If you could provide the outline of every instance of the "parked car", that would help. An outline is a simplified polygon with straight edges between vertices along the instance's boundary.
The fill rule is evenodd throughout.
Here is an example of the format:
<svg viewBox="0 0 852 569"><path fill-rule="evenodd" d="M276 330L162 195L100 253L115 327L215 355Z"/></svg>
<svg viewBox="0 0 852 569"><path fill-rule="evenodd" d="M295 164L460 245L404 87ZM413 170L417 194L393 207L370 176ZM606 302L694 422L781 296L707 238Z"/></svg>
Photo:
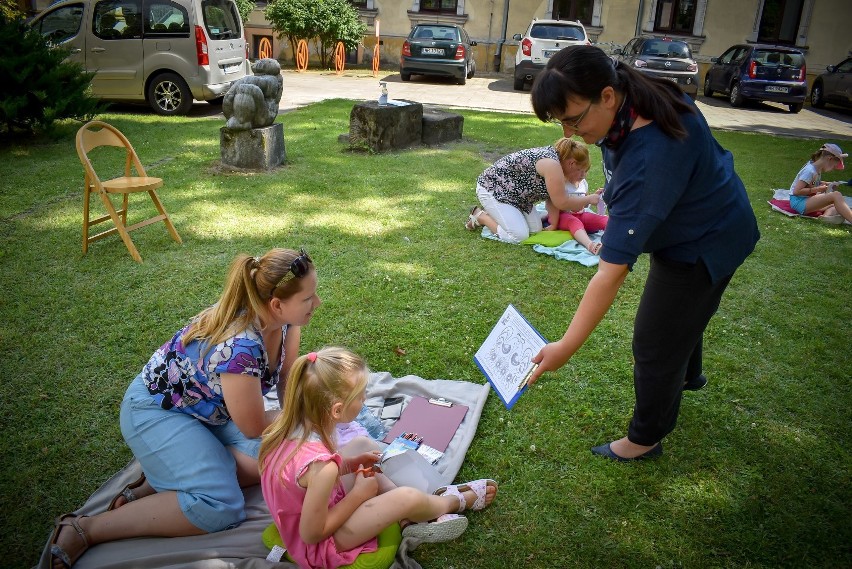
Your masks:
<svg viewBox="0 0 852 569"><path fill-rule="evenodd" d="M412 30L403 44L400 60L400 73L402 81L409 81L412 74L451 77L455 78L459 85L464 85L467 79L474 77L476 65L471 48L478 44L470 39L466 31L461 27L453 25L433 24L418 24Z"/></svg>
<svg viewBox="0 0 852 569"><path fill-rule="evenodd" d="M852 108L852 56L835 66L831 65L827 66L826 72L821 74L813 81L810 99L812 107L821 108L827 103Z"/></svg>
<svg viewBox="0 0 852 569"><path fill-rule="evenodd" d="M807 96L806 65L804 53L796 48L755 44L733 45L719 57L710 59L713 63L705 75L703 94L710 98L715 91L728 94L731 105L736 107L744 104L747 100L776 102L787 104L791 113L799 113Z"/></svg>
<svg viewBox="0 0 852 569"><path fill-rule="evenodd" d="M233 0L78 0L62 0L50 6L28 24L56 45L67 46L70 50L69 59L80 63L85 70L93 73L92 96L108 101L146 101L155 112L163 115L186 114L195 99L216 102L221 101L233 82L247 75L246 43L238 10Z"/></svg>
<svg viewBox="0 0 852 569"><path fill-rule="evenodd" d="M647 75L668 80L674 82L686 93L694 99L697 97L699 80L697 63L693 57L690 47L686 42L662 38L634 37L621 49L613 49L613 55L620 61Z"/></svg>
<svg viewBox="0 0 852 569"><path fill-rule="evenodd" d="M523 90L526 83L532 82L535 78L545 67L550 57L565 47L573 45L591 45L587 33L582 23L578 21L552 20L545 20L533 19L524 35L516 34L512 38L520 43L515 58L514 81L514 90Z"/></svg>

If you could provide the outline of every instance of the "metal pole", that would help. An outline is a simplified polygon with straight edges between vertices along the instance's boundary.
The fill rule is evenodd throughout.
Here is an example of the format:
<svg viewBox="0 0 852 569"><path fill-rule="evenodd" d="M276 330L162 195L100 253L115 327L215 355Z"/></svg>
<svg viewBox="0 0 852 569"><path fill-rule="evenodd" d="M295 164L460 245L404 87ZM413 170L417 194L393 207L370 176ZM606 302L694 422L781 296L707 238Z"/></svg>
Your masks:
<svg viewBox="0 0 852 569"><path fill-rule="evenodd" d="M494 58L494 67L495 71L499 72L501 67L502 47L506 40L506 35L507 31L509 8L510 0L505 0L502 24L502 31L500 40L498 42L497 49Z"/></svg>

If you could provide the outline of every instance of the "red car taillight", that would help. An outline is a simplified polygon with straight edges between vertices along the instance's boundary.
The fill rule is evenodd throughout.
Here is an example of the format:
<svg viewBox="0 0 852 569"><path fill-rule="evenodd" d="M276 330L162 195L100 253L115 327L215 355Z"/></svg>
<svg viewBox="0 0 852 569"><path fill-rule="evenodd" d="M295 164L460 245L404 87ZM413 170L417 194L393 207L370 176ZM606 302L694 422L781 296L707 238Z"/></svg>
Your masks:
<svg viewBox="0 0 852 569"><path fill-rule="evenodd" d="M195 34L198 65L209 65L209 60L207 40L202 27L200 26L195 26Z"/></svg>
<svg viewBox="0 0 852 569"><path fill-rule="evenodd" d="M458 46L454 56L455 61L456 60L463 60L465 57L465 48L462 44L458 45Z"/></svg>
<svg viewBox="0 0 852 569"><path fill-rule="evenodd" d="M692 72L696 72L698 71L698 67L697 64L696 64L692 63L694 64L689 64L687 67L687 71Z"/></svg>
<svg viewBox="0 0 852 569"><path fill-rule="evenodd" d="M410 57L411 55L410 43L406 40L403 44L402 51L402 55Z"/></svg>
<svg viewBox="0 0 852 569"><path fill-rule="evenodd" d="M531 49L532 43L528 38L524 38L521 44L522 53L527 56L531 56Z"/></svg>
<svg viewBox="0 0 852 569"><path fill-rule="evenodd" d="M757 75L756 73L757 63L756 61L752 61L749 66L748 74L750 78L754 79Z"/></svg>
<svg viewBox="0 0 852 569"><path fill-rule="evenodd" d="M806 76L806 65L802 64L804 65L800 68L799 81L804 81Z"/></svg>

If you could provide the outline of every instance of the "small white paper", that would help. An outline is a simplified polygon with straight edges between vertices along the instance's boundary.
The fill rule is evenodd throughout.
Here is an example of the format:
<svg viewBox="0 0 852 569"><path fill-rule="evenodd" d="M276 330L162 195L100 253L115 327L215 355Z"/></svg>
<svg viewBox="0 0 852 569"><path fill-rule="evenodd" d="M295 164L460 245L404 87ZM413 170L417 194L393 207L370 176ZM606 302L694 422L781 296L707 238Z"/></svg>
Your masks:
<svg viewBox="0 0 852 569"><path fill-rule="evenodd" d="M547 342L514 307L510 304L475 355L474 360L495 390L507 409L511 409L521 394L526 388L526 381L535 365L531 360Z"/></svg>
<svg viewBox="0 0 852 569"><path fill-rule="evenodd" d="M286 549L278 545L274 545L266 559L267 561L276 563L280 562L286 553Z"/></svg>

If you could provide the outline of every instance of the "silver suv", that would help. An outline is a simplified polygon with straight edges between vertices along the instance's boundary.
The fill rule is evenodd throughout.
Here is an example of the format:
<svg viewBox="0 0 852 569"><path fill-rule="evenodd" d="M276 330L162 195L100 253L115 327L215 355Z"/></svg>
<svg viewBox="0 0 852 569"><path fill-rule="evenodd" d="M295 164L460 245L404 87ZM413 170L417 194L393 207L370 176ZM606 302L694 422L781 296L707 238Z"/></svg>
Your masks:
<svg viewBox="0 0 852 569"><path fill-rule="evenodd" d="M514 90L523 90L526 82L532 82L546 65L549 58L565 47L573 45L591 45L583 24L578 21L552 20L545 20L533 19L524 35L516 34L513 37L519 44L515 59L514 80Z"/></svg>

